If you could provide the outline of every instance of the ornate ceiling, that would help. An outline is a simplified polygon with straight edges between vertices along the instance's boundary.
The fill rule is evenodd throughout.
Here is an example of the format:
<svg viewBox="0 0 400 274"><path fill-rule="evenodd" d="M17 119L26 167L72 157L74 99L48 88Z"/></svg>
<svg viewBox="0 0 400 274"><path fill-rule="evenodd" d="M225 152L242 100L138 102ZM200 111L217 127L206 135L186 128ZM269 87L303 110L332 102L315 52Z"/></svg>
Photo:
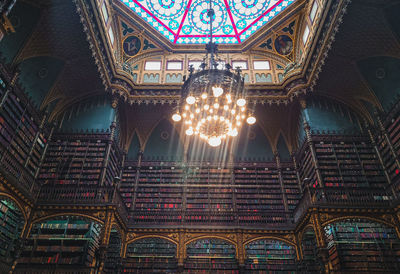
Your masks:
<svg viewBox="0 0 400 274"><path fill-rule="evenodd" d="M188 45L174 44L158 33L136 15L121 0L75 0L71 2L61 0L25 1L40 6L42 13L40 20L15 59L15 65L34 56L51 56L65 61L65 67L44 100L43 106L56 101L56 106L51 114L54 119L61 115L67 107L88 97L105 93L114 94L116 101L120 99L123 143L128 144L135 132L143 142L160 120L169 117L179 97L181 81L186 74L186 66L190 60L203 60L204 45ZM256 108L259 124L272 142L282 133L290 149L296 147L299 113L299 105L296 98L309 94L318 94L342 102L371 120L365 102L379 107L379 102L362 77L355 64L359 60L372 56L387 55L399 57L400 44L385 21L381 6L374 0L353 0L350 5L347 0L316 0L320 8L312 22L310 17L314 1L299 0L293 2L289 7L241 44L220 46L219 58L225 62L246 61L248 68L242 71L248 78L246 85L250 99L257 104ZM131 56L124 51L123 44L128 37L137 37L141 44L136 53ZM274 44L282 34L288 36L293 42L293 47L286 55ZM252 63L257 60L269 61L270 69L255 70ZM160 70L145 71L146 61L161 61ZM166 66L169 61L182 61L182 69L169 71ZM109 20L104 20L102 8L105 2ZM303 40L306 26L310 29L308 39ZM113 33L114 41L110 40L110 28ZM383 5L395 0L383 0Z"/></svg>
<svg viewBox="0 0 400 274"><path fill-rule="evenodd" d="M145 21L174 44L204 44L209 42L210 20L207 14L211 1L204 0L119 0L122 2ZM214 41L221 44L239 44L244 41L292 4L295 0L213 0L213 8L215 13L212 30Z"/></svg>

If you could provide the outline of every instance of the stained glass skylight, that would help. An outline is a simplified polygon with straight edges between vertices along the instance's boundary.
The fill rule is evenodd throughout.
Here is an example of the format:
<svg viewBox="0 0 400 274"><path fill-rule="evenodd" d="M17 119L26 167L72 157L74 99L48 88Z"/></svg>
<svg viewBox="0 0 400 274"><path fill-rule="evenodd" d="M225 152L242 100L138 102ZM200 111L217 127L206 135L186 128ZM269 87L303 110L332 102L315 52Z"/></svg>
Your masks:
<svg viewBox="0 0 400 274"><path fill-rule="evenodd" d="M209 7L209 0L120 0L134 12L142 18L163 35L172 42L178 44L204 44L209 42L209 18L207 14ZM273 18L297 0L213 0L213 8L215 12L213 23L213 35L216 43L223 44L238 44L244 41Z"/></svg>

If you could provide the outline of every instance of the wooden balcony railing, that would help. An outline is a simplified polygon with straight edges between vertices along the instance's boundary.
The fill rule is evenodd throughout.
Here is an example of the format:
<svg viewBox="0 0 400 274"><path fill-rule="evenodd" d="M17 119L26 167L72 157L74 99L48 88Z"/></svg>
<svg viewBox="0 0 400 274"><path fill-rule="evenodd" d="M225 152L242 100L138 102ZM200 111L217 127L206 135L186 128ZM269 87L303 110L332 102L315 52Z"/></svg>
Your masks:
<svg viewBox="0 0 400 274"><path fill-rule="evenodd" d="M40 190L37 201L37 205L62 204L87 205L112 205L116 207L121 217L126 220L128 217L127 209L116 186L75 186L67 185L69 186L51 185L43 185Z"/></svg>
<svg viewBox="0 0 400 274"><path fill-rule="evenodd" d="M315 188L306 187L304 191L303 196L299 203L295 209L293 215L295 223L299 221L306 213L309 207L372 207L387 207L391 205L395 199L394 198L387 189L359 188Z"/></svg>

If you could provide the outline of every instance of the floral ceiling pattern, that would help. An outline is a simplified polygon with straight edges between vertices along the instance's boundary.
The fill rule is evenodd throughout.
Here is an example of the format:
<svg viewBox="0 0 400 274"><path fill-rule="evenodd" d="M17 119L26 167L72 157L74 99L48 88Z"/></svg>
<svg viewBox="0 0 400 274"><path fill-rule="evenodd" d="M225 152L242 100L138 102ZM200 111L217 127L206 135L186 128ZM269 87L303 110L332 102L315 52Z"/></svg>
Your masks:
<svg viewBox="0 0 400 274"><path fill-rule="evenodd" d="M134 12L142 18L169 40L176 44L205 44L209 42L210 17L206 14L210 6L210 0L119 0L122 2ZM220 44L239 44L244 41L290 5L297 0L213 0L212 3L215 14L213 20L213 37L215 41Z"/></svg>

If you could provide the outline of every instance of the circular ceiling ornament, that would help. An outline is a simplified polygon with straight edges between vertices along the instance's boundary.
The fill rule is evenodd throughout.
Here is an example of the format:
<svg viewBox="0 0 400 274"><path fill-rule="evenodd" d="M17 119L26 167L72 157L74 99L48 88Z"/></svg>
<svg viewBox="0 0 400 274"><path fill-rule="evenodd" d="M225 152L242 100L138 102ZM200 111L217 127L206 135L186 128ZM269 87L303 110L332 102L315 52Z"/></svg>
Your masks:
<svg viewBox="0 0 400 274"><path fill-rule="evenodd" d="M164 140L168 140L170 136L170 134L166 131L162 131L160 135L161 139Z"/></svg>
<svg viewBox="0 0 400 274"><path fill-rule="evenodd" d="M205 0L197 0L192 6L189 16L189 21L192 27L199 32L203 34L208 34L210 29L210 19L207 13L209 9L209 1ZM227 17L228 17L227 13L226 8L222 2L218 0L219 1L213 1L213 8L215 13L213 17L213 25L212 29L213 33L218 32L226 23Z"/></svg>
<svg viewBox="0 0 400 274"><path fill-rule="evenodd" d="M134 56L140 51L141 47L141 43L140 39L136 36L128 36L123 42L123 48L124 52L127 56L132 57Z"/></svg>
<svg viewBox="0 0 400 274"><path fill-rule="evenodd" d="M293 42L292 38L287 35L281 35L277 37L274 42L274 46L277 53L281 55L286 56L292 53L293 49Z"/></svg>

